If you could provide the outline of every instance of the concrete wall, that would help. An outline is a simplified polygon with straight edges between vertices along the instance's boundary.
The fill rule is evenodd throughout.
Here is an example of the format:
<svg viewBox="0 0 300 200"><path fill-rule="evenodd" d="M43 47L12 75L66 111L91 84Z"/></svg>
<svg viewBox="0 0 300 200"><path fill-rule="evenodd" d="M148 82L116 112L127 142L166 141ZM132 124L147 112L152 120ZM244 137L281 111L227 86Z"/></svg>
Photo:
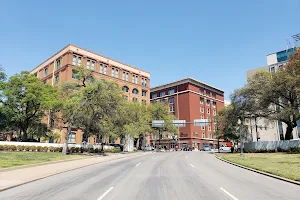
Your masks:
<svg viewBox="0 0 300 200"><path fill-rule="evenodd" d="M248 150L274 150L278 148L284 149L286 150L290 147L300 147L300 140L284 140L282 141L263 141L253 142L245 143L244 147Z"/></svg>

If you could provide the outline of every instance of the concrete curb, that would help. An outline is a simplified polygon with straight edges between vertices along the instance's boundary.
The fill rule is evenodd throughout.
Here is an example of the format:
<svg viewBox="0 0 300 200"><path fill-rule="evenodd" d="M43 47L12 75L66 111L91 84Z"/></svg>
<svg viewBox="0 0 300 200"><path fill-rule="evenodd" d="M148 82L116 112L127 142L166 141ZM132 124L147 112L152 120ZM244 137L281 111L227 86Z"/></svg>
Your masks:
<svg viewBox="0 0 300 200"><path fill-rule="evenodd" d="M72 171L86 167L87 167L101 163L119 159L126 158L126 156L122 157L120 157L109 160L102 161L95 163L90 164L78 167L55 173L41 177L34 179L18 184L4 188L0 189L0 192L10 189L23 185L33 182L43 179L56 175L71 171ZM132 155L136 155L134 154L129 154ZM70 161L69 159L68 161ZM48 164L50 164L49 162ZM53 164L52 162L51 164Z"/></svg>
<svg viewBox="0 0 300 200"><path fill-rule="evenodd" d="M258 170L243 166L244 165L240 165L226 160L218 157L216 154L214 154L216 158L222 161L227 163L241 168L246 169L250 171L270 177L283 181L298 185L300 186L300 182L289 179L275 175L268 173Z"/></svg>

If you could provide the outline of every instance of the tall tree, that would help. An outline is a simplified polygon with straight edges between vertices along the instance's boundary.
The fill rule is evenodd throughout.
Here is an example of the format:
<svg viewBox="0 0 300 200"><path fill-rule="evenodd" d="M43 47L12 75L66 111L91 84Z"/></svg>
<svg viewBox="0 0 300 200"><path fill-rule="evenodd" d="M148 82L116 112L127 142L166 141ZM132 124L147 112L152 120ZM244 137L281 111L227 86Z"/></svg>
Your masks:
<svg viewBox="0 0 300 200"><path fill-rule="evenodd" d="M21 73L10 77L8 81L5 85L2 93L5 97L1 100L3 104L2 112L7 116L11 123L15 124L22 132L23 140L26 141L28 128L35 122L42 119L44 115L46 110L48 110L57 103L57 89L53 87L48 85L44 85L38 78L31 74L27 71L22 71Z"/></svg>

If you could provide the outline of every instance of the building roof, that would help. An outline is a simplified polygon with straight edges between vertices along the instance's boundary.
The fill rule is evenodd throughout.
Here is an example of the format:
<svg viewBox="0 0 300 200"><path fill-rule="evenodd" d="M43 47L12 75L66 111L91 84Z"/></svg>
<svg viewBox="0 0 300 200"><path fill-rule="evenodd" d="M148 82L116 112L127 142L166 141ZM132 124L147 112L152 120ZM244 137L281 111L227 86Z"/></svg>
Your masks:
<svg viewBox="0 0 300 200"><path fill-rule="evenodd" d="M102 55L91 51L77 46L72 44L68 44L68 45L64 47L64 48L59 51L43 62L32 70L31 69L31 73L35 73L37 69L42 68L49 64L49 62L52 62L54 58L55 59L56 59L64 54L69 51L74 51L75 49L79 50L78 49L83 51L88 52L95 55L99 57L99 56L103 58L101 59L106 59L115 63L117 63L123 66L126 66L131 68L145 73L145 74L149 74L148 78L149 76L150 78L150 73L144 70L142 70L138 68L128 65L118 61Z"/></svg>
<svg viewBox="0 0 300 200"><path fill-rule="evenodd" d="M155 92L160 90L172 87L186 83L191 83L201 87L207 88L213 90L222 94L224 94L224 91L220 89L210 85L203 82L190 77L189 77L187 78L186 78L179 80L168 83L167 84L159 85L150 89L151 92Z"/></svg>

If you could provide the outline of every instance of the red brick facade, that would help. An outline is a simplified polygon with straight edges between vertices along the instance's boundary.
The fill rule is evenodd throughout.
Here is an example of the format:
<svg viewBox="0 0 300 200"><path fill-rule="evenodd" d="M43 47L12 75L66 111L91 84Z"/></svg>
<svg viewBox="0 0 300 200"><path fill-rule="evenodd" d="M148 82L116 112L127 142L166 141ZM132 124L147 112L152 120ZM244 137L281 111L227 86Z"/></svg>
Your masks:
<svg viewBox="0 0 300 200"><path fill-rule="evenodd" d="M170 112L174 114L180 120L186 120L186 122L194 122L194 120L204 118L210 121L209 125L204 127L196 126L193 124L188 124L184 127L179 128L179 140L176 142L179 148L187 145L196 149L201 149L204 144L216 144L217 142L214 135L215 125L213 121L215 116L224 106L224 92L221 90L191 78L187 78L160 86L151 89L150 100L152 104L158 101L164 101L170 108ZM175 143L171 141L162 141L166 143ZM171 145L164 144L169 149ZM165 96L161 96L163 92L165 92Z"/></svg>

